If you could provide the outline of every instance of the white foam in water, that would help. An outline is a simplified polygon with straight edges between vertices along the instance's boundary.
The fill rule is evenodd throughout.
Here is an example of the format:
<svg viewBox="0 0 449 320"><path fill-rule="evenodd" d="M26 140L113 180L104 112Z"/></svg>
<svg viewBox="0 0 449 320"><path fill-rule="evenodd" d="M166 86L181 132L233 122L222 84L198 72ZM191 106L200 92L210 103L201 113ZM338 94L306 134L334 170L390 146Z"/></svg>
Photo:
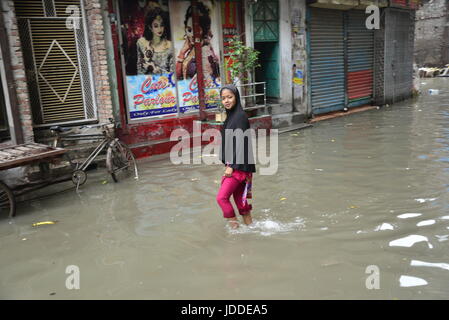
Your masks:
<svg viewBox="0 0 449 320"><path fill-rule="evenodd" d="M275 221L268 219L258 221L254 221L252 225L248 226L241 223L240 224L239 228L233 229L229 228L230 232L235 234L252 233L257 233L264 236L268 236L279 233L283 233L290 232L295 230L299 230L300 228L305 226L304 219L298 217L292 222L288 222L286 223Z"/></svg>
<svg viewBox="0 0 449 320"><path fill-rule="evenodd" d="M396 217L403 219L411 218L420 216L423 214L419 213L407 213L399 215Z"/></svg>
<svg viewBox="0 0 449 320"><path fill-rule="evenodd" d="M378 226L373 230L375 231L390 230L394 230L394 228L391 224L387 223L383 223L382 225Z"/></svg>
<svg viewBox="0 0 449 320"><path fill-rule="evenodd" d="M425 220L423 221L422 221L418 223L417 222L417 226L424 226L431 225L435 223L435 220Z"/></svg>
<svg viewBox="0 0 449 320"><path fill-rule="evenodd" d="M426 285L429 283L425 280L420 278L410 276L406 276L402 275L400 278L400 286L403 287L410 287Z"/></svg>
<svg viewBox="0 0 449 320"><path fill-rule="evenodd" d="M410 247L412 247L415 243L422 242L424 241L428 243L429 248L433 248L432 244L430 244L427 237L419 235L411 235L406 237L391 241L389 244L391 246Z"/></svg>
<svg viewBox="0 0 449 320"><path fill-rule="evenodd" d="M433 267L440 268L449 271L449 264L445 263L433 263L421 261L416 260L412 260L411 262L411 266L416 266Z"/></svg>

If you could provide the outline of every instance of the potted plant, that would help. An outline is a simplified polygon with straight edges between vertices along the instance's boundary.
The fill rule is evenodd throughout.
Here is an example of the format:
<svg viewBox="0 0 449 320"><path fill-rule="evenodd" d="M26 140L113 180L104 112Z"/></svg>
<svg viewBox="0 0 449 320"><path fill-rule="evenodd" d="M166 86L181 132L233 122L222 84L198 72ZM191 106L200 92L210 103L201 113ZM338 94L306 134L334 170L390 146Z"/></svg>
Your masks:
<svg viewBox="0 0 449 320"><path fill-rule="evenodd" d="M225 61L225 72L229 72L230 76L234 85L238 86L239 84L243 84L250 80L250 76L255 67L259 67L258 59L260 52L251 47L245 46L240 39L242 37L236 35L230 39L227 47L228 57ZM221 104L220 105L219 114L216 115L216 120L221 122L224 121L225 116L225 112Z"/></svg>

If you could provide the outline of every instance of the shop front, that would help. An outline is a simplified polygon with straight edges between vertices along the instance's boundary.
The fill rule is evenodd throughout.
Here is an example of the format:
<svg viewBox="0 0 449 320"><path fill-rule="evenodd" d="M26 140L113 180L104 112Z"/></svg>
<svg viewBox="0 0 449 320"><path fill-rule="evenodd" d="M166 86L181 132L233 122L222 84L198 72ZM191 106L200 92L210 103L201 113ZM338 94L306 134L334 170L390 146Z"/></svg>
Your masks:
<svg viewBox="0 0 449 320"><path fill-rule="evenodd" d="M170 134L176 128L183 128L192 133L194 121L212 119L219 105L219 90L223 81L224 72L222 68L223 36L221 22L221 2L205 0L201 1L170 1L110 0L109 7L111 11L117 18L117 23L113 26L112 35L115 46L115 57L120 105L120 115L122 126L119 132L121 139L133 148L136 156L141 157L168 152L175 142L170 140Z"/></svg>
<svg viewBox="0 0 449 320"><path fill-rule="evenodd" d="M373 99L374 59L374 30L366 28L365 23L367 16L364 10L342 8L338 10L311 6L309 10L309 49L311 69L311 99L312 111L314 115L355 107L371 103Z"/></svg>
<svg viewBox="0 0 449 320"><path fill-rule="evenodd" d="M231 82L230 75L226 68L229 58L228 42L231 37L244 34L244 2L239 0L216 1L206 0L108 0L109 14L115 21L111 26L118 94L120 104L119 117L122 125L118 132L120 139L130 146L137 157L144 157L168 152L178 141L171 141L170 136L174 129L184 129L192 134L196 121L202 121L201 130L209 128L219 110L220 100L219 94L222 84ZM271 119L266 119L265 126L271 127ZM259 126L261 120L255 118Z"/></svg>

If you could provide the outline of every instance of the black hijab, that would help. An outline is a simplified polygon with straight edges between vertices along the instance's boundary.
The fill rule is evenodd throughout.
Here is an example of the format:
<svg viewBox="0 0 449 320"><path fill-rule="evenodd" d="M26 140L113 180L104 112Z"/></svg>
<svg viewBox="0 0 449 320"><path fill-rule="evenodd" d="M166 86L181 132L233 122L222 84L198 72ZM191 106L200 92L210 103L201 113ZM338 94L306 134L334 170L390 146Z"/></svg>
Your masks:
<svg viewBox="0 0 449 320"><path fill-rule="evenodd" d="M244 134L246 130L250 129L249 121L247 116L241 105L240 95L238 90L233 84L223 85L220 91L220 97L224 89L230 90L235 95L236 103L231 110L226 109L226 119L224 122L221 133L222 139L222 144L220 152L220 159L225 165L226 163L225 159L231 159L231 155L226 155L225 149L226 143L226 136L230 136L235 129L241 129ZM252 151L252 144L248 143L248 139L244 138L244 146L241 146L242 141L233 137L234 142L233 144L232 161L229 161L229 165L234 169L249 172L256 172L254 159ZM237 150L241 150L244 151L244 163L237 163ZM230 129L232 130L225 130Z"/></svg>

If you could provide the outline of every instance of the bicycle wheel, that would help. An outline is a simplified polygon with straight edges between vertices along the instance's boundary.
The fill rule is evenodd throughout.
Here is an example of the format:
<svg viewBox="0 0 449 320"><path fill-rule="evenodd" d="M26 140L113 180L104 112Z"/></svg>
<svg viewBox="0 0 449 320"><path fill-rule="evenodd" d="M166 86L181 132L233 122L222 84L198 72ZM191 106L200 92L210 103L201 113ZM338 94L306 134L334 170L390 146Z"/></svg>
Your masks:
<svg viewBox="0 0 449 320"><path fill-rule="evenodd" d="M107 152L106 164L108 171L111 175L115 183L119 180L133 174L137 180L138 176L137 165L133 154L129 147L117 140L114 140L109 146Z"/></svg>
<svg viewBox="0 0 449 320"><path fill-rule="evenodd" d="M16 206L15 199L14 195L12 191L7 185L0 181L0 214L7 213L10 218L14 216L15 216Z"/></svg>

